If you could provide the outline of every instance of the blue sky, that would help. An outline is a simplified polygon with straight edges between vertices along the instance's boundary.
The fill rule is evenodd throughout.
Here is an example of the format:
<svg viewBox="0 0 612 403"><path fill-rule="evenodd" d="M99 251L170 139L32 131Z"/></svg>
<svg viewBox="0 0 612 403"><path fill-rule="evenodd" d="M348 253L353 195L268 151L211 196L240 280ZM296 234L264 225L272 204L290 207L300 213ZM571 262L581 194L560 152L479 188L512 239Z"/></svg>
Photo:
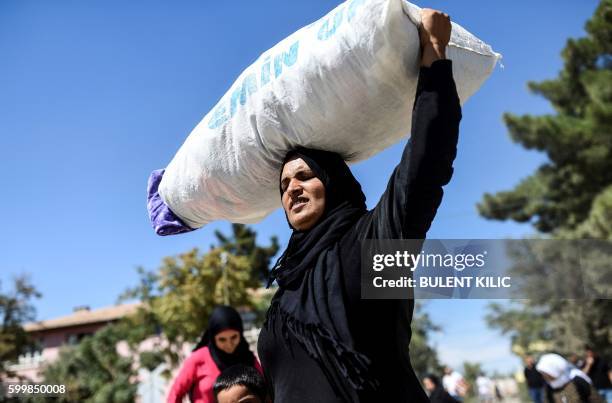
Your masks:
<svg viewBox="0 0 612 403"><path fill-rule="evenodd" d="M322 17L340 2L328 0L288 1L273 0L225 2L200 1L160 2L4 0L0 4L0 169L3 175L0 205L5 230L0 234L0 276L5 291L11 276L26 272L44 295L36 304L40 320L66 314L76 305L98 307L113 304L118 294L137 280L134 268L139 265L153 270L164 256L173 255L197 246L206 248L212 243L214 229L228 229L228 223L215 223L193 233L175 237L157 238L149 225L145 205L146 180L151 170L165 166L194 126L220 98L240 72L267 49L297 29ZM561 52L567 38L584 35L584 24L598 3L594 0L492 2L483 0L448 1L434 0L416 4L444 10L457 22L502 53L504 69L498 67L486 84L464 107L459 149L453 181L446 187L443 204L428 236L432 238L490 238L519 237L533 233L529 226L485 221L474 210L483 193L509 189L541 163L544 157L511 144L501 118L502 113L549 113L549 104L527 92L526 81L554 78L562 66ZM466 359L483 361L488 369L511 370L519 362L510 356L508 340L485 328L482 318L486 301L429 301L425 308L444 330L433 339L445 361L456 366ZM362 184L370 206L374 205L402 151L402 143L353 168ZM290 233L279 210L255 227L263 241L276 234L285 243Z"/></svg>

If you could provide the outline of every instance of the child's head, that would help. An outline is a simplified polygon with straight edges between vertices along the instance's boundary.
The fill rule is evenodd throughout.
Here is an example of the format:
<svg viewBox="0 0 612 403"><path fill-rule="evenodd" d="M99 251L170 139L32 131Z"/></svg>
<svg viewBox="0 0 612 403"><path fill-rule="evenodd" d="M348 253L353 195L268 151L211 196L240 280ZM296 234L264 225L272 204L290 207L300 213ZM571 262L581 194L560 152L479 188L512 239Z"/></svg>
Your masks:
<svg viewBox="0 0 612 403"><path fill-rule="evenodd" d="M265 403L266 391L264 381L260 374L255 368L243 365L235 365L228 368L219 375L213 389L217 403Z"/></svg>

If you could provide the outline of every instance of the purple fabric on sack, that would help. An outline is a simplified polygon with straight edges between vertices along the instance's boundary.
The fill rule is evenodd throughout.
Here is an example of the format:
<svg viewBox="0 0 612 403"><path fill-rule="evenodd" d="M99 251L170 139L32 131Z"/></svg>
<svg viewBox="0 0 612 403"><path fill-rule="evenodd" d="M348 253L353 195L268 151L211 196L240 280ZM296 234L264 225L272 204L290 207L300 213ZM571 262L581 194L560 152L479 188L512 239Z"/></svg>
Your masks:
<svg viewBox="0 0 612 403"><path fill-rule="evenodd" d="M172 235L193 231L194 230L185 224L179 217L174 214L164 202L158 192L158 188L163 176L165 169L152 171L148 181L148 195L147 208L151 222L157 235L163 236Z"/></svg>

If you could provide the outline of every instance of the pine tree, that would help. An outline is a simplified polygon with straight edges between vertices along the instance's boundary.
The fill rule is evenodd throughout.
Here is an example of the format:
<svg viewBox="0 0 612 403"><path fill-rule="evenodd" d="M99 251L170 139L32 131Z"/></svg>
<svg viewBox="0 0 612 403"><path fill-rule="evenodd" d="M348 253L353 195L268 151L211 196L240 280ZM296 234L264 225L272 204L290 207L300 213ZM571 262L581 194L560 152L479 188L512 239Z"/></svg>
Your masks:
<svg viewBox="0 0 612 403"><path fill-rule="evenodd" d="M219 231L215 231L215 235L222 249L236 256L244 256L248 257L251 270L251 277L254 287L259 282L265 282L268 277L270 267L270 260L279 251L279 246L277 237L272 237L270 246L264 247L257 245L256 240L257 233L246 225L240 224L232 224L232 234L227 236Z"/></svg>
<svg viewBox="0 0 612 403"><path fill-rule="evenodd" d="M512 139L526 148L544 152L549 159L536 172L519 183L513 190L498 193L494 195L486 194L478 210L486 218L502 220L510 219L520 222L531 222L538 231L555 234L575 230L589 219L595 199L605 194L609 204L612 189L612 0L602 0L592 19L586 24L587 38L569 39L562 53L565 64L557 79L528 84L531 91L549 100L557 114L540 116L506 114L504 118ZM606 237L612 236L609 232L599 236Z"/></svg>
<svg viewBox="0 0 612 403"><path fill-rule="evenodd" d="M612 0L602 0L591 19L586 23L587 36L579 39L569 39L563 52L564 66L557 79L528 84L531 91L548 99L556 113L542 116L505 114L504 119L512 139L526 148L541 151L547 156L547 161L530 176L524 179L512 190L486 195L478 206L480 214L487 218L531 223L537 230L556 239L595 239L612 240ZM519 308L503 308L498 305L492 306L489 318L490 325L512 335L525 353L534 345L534 334L549 342L545 344L563 353L581 353L584 343L591 344L604 355L612 356L612 327L610 323L612 300L538 300L538 291L534 289L529 299L519 304ZM596 275L609 289L610 279L610 264L599 265Z"/></svg>

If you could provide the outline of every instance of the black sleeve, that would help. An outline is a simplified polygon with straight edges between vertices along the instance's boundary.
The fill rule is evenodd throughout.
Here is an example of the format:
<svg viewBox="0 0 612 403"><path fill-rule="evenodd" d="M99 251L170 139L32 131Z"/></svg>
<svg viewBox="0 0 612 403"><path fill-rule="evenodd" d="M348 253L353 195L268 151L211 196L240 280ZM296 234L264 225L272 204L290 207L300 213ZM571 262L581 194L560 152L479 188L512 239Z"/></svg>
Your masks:
<svg viewBox="0 0 612 403"><path fill-rule="evenodd" d="M372 237L379 239L423 239L431 224L442 198L442 187L449 182L453 172L452 164L456 155L461 108L452 74L452 62L448 60L437 60L429 68L421 67L413 111L411 137L404 151L400 162L393 172L386 189L380 200L372 212Z"/></svg>
<svg viewBox="0 0 612 403"><path fill-rule="evenodd" d="M589 399L591 392L590 388L590 384L587 381L580 377L576 376L572 380L583 403L589 403Z"/></svg>
<svg viewBox="0 0 612 403"><path fill-rule="evenodd" d="M452 164L456 155L461 108L452 74L452 64L450 60L440 60L435 62L428 68L421 67L412 117L412 130L411 137L403 152L401 160L393 172L386 189L376 206L359 220L354 229L341 243L344 265L344 281L349 305L361 299L361 265L360 254L355 252L355 241L366 239L423 239L431 224L442 198L442 187L449 182L453 171ZM356 317L362 314L360 305L360 309L355 310Z"/></svg>

